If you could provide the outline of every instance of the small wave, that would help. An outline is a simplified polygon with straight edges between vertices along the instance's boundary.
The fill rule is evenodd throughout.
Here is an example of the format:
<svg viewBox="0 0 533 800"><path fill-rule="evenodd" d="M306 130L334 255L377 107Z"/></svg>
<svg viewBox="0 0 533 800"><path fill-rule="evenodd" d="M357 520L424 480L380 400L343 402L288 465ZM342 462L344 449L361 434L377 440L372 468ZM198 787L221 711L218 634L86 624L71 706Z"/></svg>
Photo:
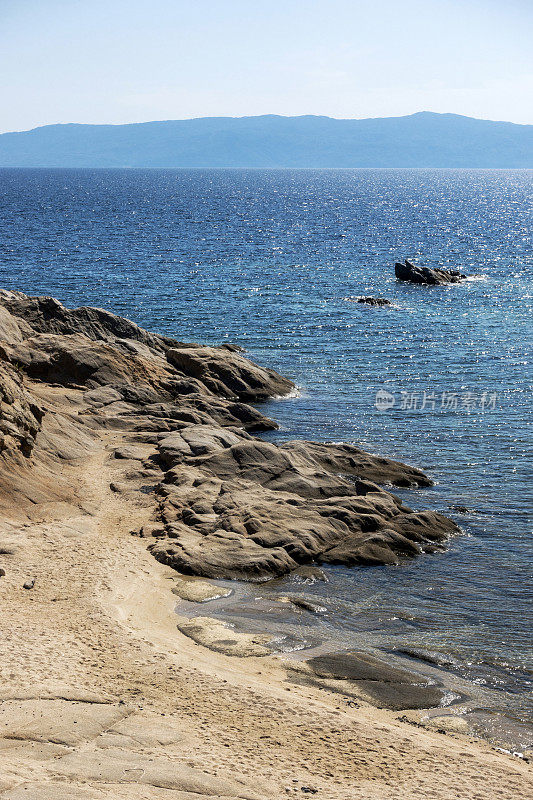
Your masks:
<svg viewBox="0 0 533 800"><path fill-rule="evenodd" d="M488 280L488 276L485 274L474 274L476 275L468 276L465 280L465 282L469 282L486 281Z"/></svg>
<svg viewBox="0 0 533 800"><path fill-rule="evenodd" d="M441 701L439 705L441 707L445 707L449 706L456 701L461 699L461 695L458 694L451 691L444 691Z"/></svg>
<svg viewBox="0 0 533 800"><path fill-rule="evenodd" d="M296 386L291 390L287 393L282 395L275 395L270 399L275 400L289 400L299 398L302 396L303 388Z"/></svg>
<svg viewBox="0 0 533 800"><path fill-rule="evenodd" d="M508 755L511 755L517 758L526 760L526 757L524 753L520 751L515 751L508 749L500 747L496 747L495 750Z"/></svg>

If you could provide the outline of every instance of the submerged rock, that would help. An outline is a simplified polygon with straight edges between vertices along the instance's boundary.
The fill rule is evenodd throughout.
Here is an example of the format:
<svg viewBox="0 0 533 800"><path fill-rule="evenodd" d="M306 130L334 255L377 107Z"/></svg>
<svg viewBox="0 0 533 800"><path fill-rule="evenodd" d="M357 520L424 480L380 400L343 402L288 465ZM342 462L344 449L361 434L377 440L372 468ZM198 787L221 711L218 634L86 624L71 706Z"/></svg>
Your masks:
<svg viewBox="0 0 533 800"><path fill-rule="evenodd" d="M330 582L324 571L318 567L311 565L305 565L297 568L294 573L303 583L312 584L318 581L323 582Z"/></svg>
<svg viewBox="0 0 533 800"><path fill-rule="evenodd" d="M374 705L396 711L408 709L431 708L440 705L445 695L443 688L435 685L431 685L428 679L417 673L393 666L367 653L359 652L338 652L310 658L306 663L312 677L308 681L318 686L325 681L330 687L332 682L342 682L346 688L341 690L348 695L351 691Z"/></svg>
<svg viewBox="0 0 533 800"><path fill-rule="evenodd" d="M304 597L287 597L288 601L293 605L299 609L307 612L316 614L324 612L328 610L323 606L308 599Z"/></svg>
<svg viewBox="0 0 533 800"><path fill-rule="evenodd" d="M395 265L395 275L398 280L419 284L432 285L441 285L460 282L468 277L456 270L448 270L437 268L420 267L416 266L406 259L405 263L397 262Z"/></svg>
<svg viewBox="0 0 533 800"><path fill-rule="evenodd" d="M366 304L379 307L384 306L388 306L392 305L391 301L386 298L366 296L363 296L356 299L358 303Z"/></svg>

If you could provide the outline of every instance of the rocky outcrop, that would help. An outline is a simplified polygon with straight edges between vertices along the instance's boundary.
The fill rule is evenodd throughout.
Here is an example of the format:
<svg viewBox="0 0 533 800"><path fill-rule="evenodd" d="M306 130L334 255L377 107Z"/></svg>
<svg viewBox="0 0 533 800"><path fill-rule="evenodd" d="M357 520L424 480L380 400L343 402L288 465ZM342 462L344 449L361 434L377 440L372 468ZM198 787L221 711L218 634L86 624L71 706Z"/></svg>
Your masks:
<svg viewBox="0 0 533 800"><path fill-rule="evenodd" d="M166 353L167 360L179 371L200 381L216 394L222 397L251 401L263 400L269 397L286 395L294 386L291 382L271 370L259 367L224 345L219 348L192 346L168 349Z"/></svg>
<svg viewBox="0 0 533 800"><path fill-rule="evenodd" d="M357 298L357 302L362 304L366 304L372 306L379 307L388 306L392 305L391 301L386 298L378 297L366 296L362 296Z"/></svg>
<svg viewBox="0 0 533 800"><path fill-rule="evenodd" d="M441 285L454 283L458 283L467 278L467 276L455 270L448 270L437 268L420 267L416 266L406 259L405 263L397 262L395 265L395 275L398 280L419 284L432 285Z"/></svg>
<svg viewBox="0 0 533 800"><path fill-rule="evenodd" d="M29 392L24 389L23 378L19 368L12 364L0 362L0 453L4 452L12 457L19 454L27 458L31 455L37 434L40 429L43 411L33 400Z"/></svg>
<svg viewBox="0 0 533 800"><path fill-rule="evenodd" d="M391 564L440 547L458 529L453 522L434 512L415 512L381 486L413 488L431 486L430 479L414 467L369 454L352 445L293 441L278 445L253 437L254 432L275 428L277 424L246 403L291 392L293 382L246 359L237 347L190 345L145 331L132 323L96 308L68 310L52 298L36 298L0 291L0 454L5 475L24 462L29 473L42 463L81 457L99 431L121 431L124 445L116 448L112 456L138 465L130 474L149 476L154 507L152 527L140 531L156 558L185 574L216 578L262 580L290 572L306 564ZM111 488L115 491L128 491L126 482Z"/></svg>

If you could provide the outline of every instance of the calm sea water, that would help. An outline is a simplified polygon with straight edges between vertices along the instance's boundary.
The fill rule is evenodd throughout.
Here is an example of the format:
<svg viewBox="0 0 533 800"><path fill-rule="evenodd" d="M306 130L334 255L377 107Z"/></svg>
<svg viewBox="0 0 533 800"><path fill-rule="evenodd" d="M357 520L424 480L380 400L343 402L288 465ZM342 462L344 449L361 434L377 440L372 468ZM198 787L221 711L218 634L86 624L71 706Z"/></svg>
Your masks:
<svg viewBox="0 0 533 800"><path fill-rule="evenodd" d="M438 483L433 489L401 493L414 508L431 507L455 517L465 532L442 554L424 557L400 567L328 570L330 583L313 585L313 593L326 599L331 612L319 625L334 633L369 630L378 646L420 650L478 683L501 691L502 704L526 719L533 676L531 645L532 508L531 369L533 266L531 243L532 171L389 170L287 171L0 170L0 285L34 294L53 294L67 305L94 304L127 316L146 327L182 338L212 343L228 340L244 345L252 357L293 378L302 389L300 398L267 403L265 410L283 425L272 440L296 437L355 442L376 453L398 458L425 469ZM475 277L458 287L419 287L399 284L394 280L393 261L407 257L422 265L458 268ZM374 309L346 300L365 294L386 296L395 303L390 309ZM375 407L377 391L389 391L395 405L384 411ZM450 506L468 507L470 514L459 514Z"/></svg>

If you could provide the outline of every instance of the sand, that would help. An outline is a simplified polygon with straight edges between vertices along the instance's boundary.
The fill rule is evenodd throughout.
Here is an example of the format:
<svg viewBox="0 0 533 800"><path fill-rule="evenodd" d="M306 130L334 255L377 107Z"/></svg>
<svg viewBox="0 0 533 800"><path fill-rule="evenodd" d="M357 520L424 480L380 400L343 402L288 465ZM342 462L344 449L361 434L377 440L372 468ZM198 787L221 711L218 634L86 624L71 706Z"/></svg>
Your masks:
<svg viewBox="0 0 533 800"><path fill-rule="evenodd" d="M98 431L86 457L64 462L55 475L64 500L23 501L3 517L7 520L2 541L11 552L0 554L0 565L7 572L0 580L2 640L0 699L0 797L12 800L91 800L103 797L115 800L198 800L202 798L273 798L315 796L327 800L438 798L526 798L533 794L530 764L453 729L444 732L420 726L420 716L385 711L336 693L290 681L282 656L229 656L200 645L178 630L173 571L152 559L142 538L130 535L149 520L153 499L139 491L112 491L111 484L128 487L135 461L113 458L113 449L127 444L120 432ZM22 588L27 579L36 579L33 589Z"/></svg>
<svg viewBox="0 0 533 800"><path fill-rule="evenodd" d="M244 634L209 616L209 601L191 621L175 613L183 597L202 602L221 592L208 583L181 578L146 549L163 542L163 550L192 530L194 542L201 541L212 524L208 498L216 480L194 471L204 449L222 458L236 436L260 455L260 473L288 460L275 448L249 444L241 429L266 430L274 424L254 409L235 401L234 391L219 380L222 375L248 400L277 393L291 383L220 348L188 348L137 328L133 323L95 309L67 310L54 300L0 292L0 299L16 316L0 307L0 798L8 800L199 800L203 798L265 800L312 795L327 800L438 798L526 798L533 794L530 764L467 734L461 719L440 712L429 721L423 708L396 711L377 708L376 675L385 678L380 693L391 707L407 709L406 694L436 698L431 687L412 687L409 676L360 654L308 660L307 666L270 652L268 634ZM304 466L284 470L298 491L347 488L330 470L346 464L346 451L322 444L293 443L293 462ZM394 499L370 481L395 476L398 485L429 485L417 469L357 452L356 472L371 471L360 484L361 516L376 505L398 522ZM248 532L240 526L235 499L235 535L228 529L211 531L197 568L219 557L216 576L232 577L222 569L228 549L245 576L250 565ZM367 557L386 564L411 542L406 530L361 546ZM266 577L282 557L292 561L279 546L261 555ZM411 513L429 531L445 532L446 519ZM164 500L167 489L184 506L179 524ZM201 371L204 382L169 367L172 361ZM244 490L249 476L238 476L244 512L254 500ZM269 494L268 509L278 509L286 484ZM204 503L189 500L197 485L205 487ZM307 505L298 494L291 508ZM233 548L236 535L245 557ZM349 686L349 676L359 678L358 686Z"/></svg>

